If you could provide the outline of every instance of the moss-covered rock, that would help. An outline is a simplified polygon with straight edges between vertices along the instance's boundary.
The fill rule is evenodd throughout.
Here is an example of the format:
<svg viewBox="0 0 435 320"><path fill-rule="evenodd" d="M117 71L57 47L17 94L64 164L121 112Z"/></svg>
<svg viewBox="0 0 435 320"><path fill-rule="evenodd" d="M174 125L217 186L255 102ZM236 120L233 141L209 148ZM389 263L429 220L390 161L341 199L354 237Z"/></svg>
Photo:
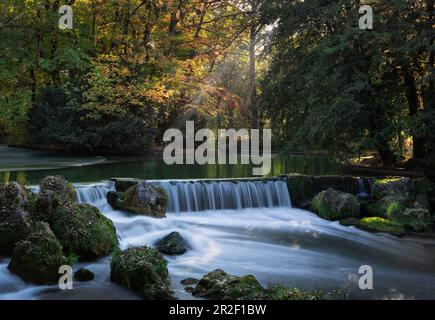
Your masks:
<svg viewBox="0 0 435 320"><path fill-rule="evenodd" d="M75 203L77 200L77 192L74 186L62 177L60 176L48 176L41 181L39 193L33 199L30 211L34 220L43 221L51 223L51 220L54 213L58 208L71 203Z"/></svg>
<svg viewBox="0 0 435 320"><path fill-rule="evenodd" d="M110 253L116 247L118 243L116 234L116 230L111 220L110 220L100 213L99 209L87 204L81 204L69 203L71 204L61 206L54 212L51 225L55 234L63 246L66 253L73 253L83 259L91 259L104 256Z"/></svg>
<svg viewBox="0 0 435 320"><path fill-rule="evenodd" d="M197 284L192 293L194 296L217 300L249 300L261 298L264 289L252 275L248 275L241 277L231 275L220 269L217 269L205 275Z"/></svg>
<svg viewBox="0 0 435 320"><path fill-rule="evenodd" d="M429 210L425 209L417 208L408 208L403 205L396 203L390 205L387 211L387 218L397 224L402 225L406 229L417 232L424 232L429 230L431 225L432 220L430 214Z"/></svg>
<svg viewBox="0 0 435 320"><path fill-rule="evenodd" d="M18 241L23 240L29 236L32 227L32 223L28 213L21 210L17 210L9 215L0 220L0 254L11 255L15 246Z"/></svg>
<svg viewBox="0 0 435 320"><path fill-rule="evenodd" d="M118 192L124 192L130 188L136 185L141 181L140 179L130 178L113 178L112 181L114 181L115 189Z"/></svg>
<svg viewBox="0 0 435 320"><path fill-rule="evenodd" d="M313 211L323 218L329 220L338 220L350 217L358 217L360 213L360 204L355 196L350 194L345 193L332 189L328 189L321 192L313 199L312 203L312 207Z"/></svg>
<svg viewBox="0 0 435 320"><path fill-rule="evenodd" d="M391 196L405 198L405 199L409 198L410 194L412 190L412 180L409 178L392 178L388 179L378 179L373 183L372 188L372 196L376 199L380 199L384 197Z"/></svg>
<svg viewBox="0 0 435 320"><path fill-rule="evenodd" d="M4 184L0 184L0 221L8 216L14 214L17 210L21 210L25 209L25 206L28 200L28 196L29 192L25 187L15 182Z"/></svg>
<svg viewBox="0 0 435 320"><path fill-rule="evenodd" d="M85 268L81 268L75 272L74 275L74 280L80 282L85 282L92 281L94 278L94 273L89 270Z"/></svg>
<svg viewBox="0 0 435 320"><path fill-rule="evenodd" d="M118 251L113 255L111 263L111 281L117 283L126 288L138 294L145 299L152 300L157 300L170 299L172 293L169 288L170 281L167 266L167 262L157 250L146 247L139 247L137 248L131 248L121 252Z"/></svg>
<svg viewBox="0 0 435 320"><path fill-rule="evenodd" d="M48 176L41 181L40 188L40 192L43 193L47 191L53 191L57 195L59 199L65 202L76 202L78 197L77 195L77 191L74 186L63 177L61 176Z"/></svg>
<svg viewBox="0 0 435 320"><path fill-rule="evenodd" d="M346 218L339 221L340 225L342 225L348 227L356 225L356 224L359 220L357 218L349 217L350 218Z"/></svg>
<svg viewBox="0 0 435 320"><path fill-rule="evenodd" d="M170 255L181 255L185 253L188 249L188 245L187 243L178 232L173 232L156 242L156 249L163 254Z"/></svg>
<svg viewBox="0 0 435 320"><path fill-rule="evenodd" d="M272 286L266 289L262 287L255 277L251 275L247 275L240 277L231 275L220 269L217 269L205 275L198 283L192 291L193 296L216 300L339 300L346 299L346 292L340 289L328 291L308 291L294 288L294 289L287 288L279 285Z"/></svg>
<svg viewBox="0 0 435 320"><path fill-rule="evenodd" d="M388 209L392 206L404 206L407 200L400 196L389 195L391 196L386 196L376 201L370 205L368 207L368 212L370 216L385 217L383 218L387 217L387 215Z"/></svg>
<svg viewBox="0 0 435 320"><path fill-rule="evenodd" d="M26 210L28 206L29 200L34 194L23 186L14 182L0 185L0 254L11 255L16 242L24 239L30 234L31 226L31 220L29 215Z"/></svg>
<svg viewBox="0 0 435 320"><path fill-rule="evenodd" d="M127 190L123 193L119 192L109 192L107 198L108 202L114 209L126 211L133 213L159 218L165 217L167 202L167 195L164 189L157 184L141 181Z"/></svg>
<svg viewBox="0 0 435 320"><path fill-rule="evenodd" d="M59 268L67 262L63 255L62 247L49 227L46 223L39 222L35 224L30 235L24 240L18 242L15 246L11 260L8 267L11 271L21 277L23 280L37 284L46 284L57 283L59 278Z"/></svg>
<svg viewBox="0 0 435 320"><path fill-rule="evenodd" d="M198 284L199 280L194 278L186 278L182 280L181 279L180 283L185 286L190 286Z"/></svg>
<svg viewBox="0 0 435 320"><path fill-rule="evenodd" d="M357 222L356 227L363 230L371 232L387 233L398 236L403 236L405 233L405 228L401 225L386 219L379 217L370 217L368 218L364 218Z"/></svg>

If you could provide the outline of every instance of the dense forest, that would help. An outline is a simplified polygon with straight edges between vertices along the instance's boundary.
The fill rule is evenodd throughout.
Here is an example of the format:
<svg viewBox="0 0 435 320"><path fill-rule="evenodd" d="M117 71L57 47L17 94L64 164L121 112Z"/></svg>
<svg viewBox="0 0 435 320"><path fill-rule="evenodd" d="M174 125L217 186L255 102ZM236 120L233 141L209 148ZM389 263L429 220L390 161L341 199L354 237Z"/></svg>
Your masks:
<svg viewBox="0 0 435 320"><path fill-rule="evenodd" d="M14 145L29 145L88 152L141 153L160 144L164 130L174 127L183 127L186 120L195 120L197 127L220 128L247 128L272 127L275 150L325 150L345 158L375 152L385 166L406 162L410 165L433 163L435 146L434 59L434 0L366 0L74 0L1 0L0 8L0 140ZM374 14L374 30L361 30L358 26L361 4L371 4ZM74 15L72 30L58 28L61 5L71 5Z"/></svg>

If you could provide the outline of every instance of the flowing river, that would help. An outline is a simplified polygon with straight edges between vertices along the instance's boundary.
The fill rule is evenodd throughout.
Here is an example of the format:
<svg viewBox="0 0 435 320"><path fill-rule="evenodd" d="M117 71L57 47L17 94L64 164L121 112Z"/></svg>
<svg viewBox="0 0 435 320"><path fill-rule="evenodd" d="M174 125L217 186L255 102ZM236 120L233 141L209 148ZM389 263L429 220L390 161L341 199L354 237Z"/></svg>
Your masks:
<svg viewBox="0 0 435 320"><path fill-rule="evenodd" d="M263 285L278 284L306 289L325 289L349 287L350 298L403 299L435 299L435 244L429 239L406 238L402 239L387 235L366 233L353 227L344 227L335 222L326 221L307 211L292 208L286 184L281 181L260 182L242 181L235 183L228 181L158 181L169 194L168 214L166 219L157 219L134 215L114 210L106 203L106 192L115 189L112 182L77 185L79 201L95 205L116 224L121 248L144 245L153 246L156 241L171 232L178 231L189 243L189 251L182 256L167 257L173 290L179 299L193 299L189 292L185 292L180 280L190 277L201 278L204 274L217 268L236 275L253 274ZM95 280L87 283L74 283L74 290L61 291L57 286L35 286L27 284L7 270L8 258L0 262L0 299L138 299L135 295L110 282L110 257L91 263L81 263L74 266L75 270L81 267L86 267L95 273ZM361 265L370 265L374 272L374 290L359 290L358 285L358 270Z"/></svg>

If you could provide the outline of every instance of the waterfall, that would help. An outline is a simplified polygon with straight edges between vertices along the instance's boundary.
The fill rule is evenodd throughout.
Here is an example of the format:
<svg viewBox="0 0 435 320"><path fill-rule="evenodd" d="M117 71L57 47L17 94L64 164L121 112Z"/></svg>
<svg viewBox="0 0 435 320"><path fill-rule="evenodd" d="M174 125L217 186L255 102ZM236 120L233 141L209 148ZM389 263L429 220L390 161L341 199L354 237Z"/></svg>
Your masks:
<svg viewBox="0 0 435 320"><path fill-rule="evenodd" d="M77 199L79 203L88 203L100 208L107 205L107 193L110 191L114 191L114 182L108 182L104 183L85 185L76 185L78 199Z"/></svg>
<svg viewBox="0 0 435 320"><path fill-rule="evenodd" d="M287 207L291 207L291 202L286 183L282 181L153 181L165 189L168 195L168 201L167 212L171 213L184 212L195 212L209 210L229 209ZM107 193L114 190L114 182L86 185L76 185L79 203L88 203L101 208L107 204Z"/></svg>
<svg viewBox="0 0 435 320"><path fill-rule="evenodd" d="M200 181L181 181L177 182L158 182L166 191L169 197L167 212L194 212L207 210L230 209L256 208L265 207L291 207L291 202L286 183L282 181L269 181L265 182L261 181L216 181L212 182Z"/></svg>
<svg viewBox="0 0 435 320"><path fill-rule="evenodd" d="M363 178L358 178L357 181L358 184L357 193L358 198L363 199L369 199L371 195L369 190L371 189L372 180L371 179Z"/></svg>

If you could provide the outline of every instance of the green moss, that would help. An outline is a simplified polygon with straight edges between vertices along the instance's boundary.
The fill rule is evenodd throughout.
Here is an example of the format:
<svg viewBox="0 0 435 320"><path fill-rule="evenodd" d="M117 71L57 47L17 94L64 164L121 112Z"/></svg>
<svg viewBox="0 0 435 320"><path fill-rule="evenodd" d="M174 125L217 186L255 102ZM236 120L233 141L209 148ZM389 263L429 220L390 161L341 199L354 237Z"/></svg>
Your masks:
<svg viewBox="0 0 435 320"><path fill-rule="evenodd" d="M354 226L359 220L357 218L349 217L351 218L347 218L340 220L340 225L347 226L345 227Z"/></svg>
<svg viewBox="0 0 435 320"><path fill-rule="evenodd" d="M364 218L357 222L356 227L366 231L373 232L389 233L394 235L401 236L405 235L405 230L403 226L394 222L388 220L380 217L371 217L369 218Z"/></svg>
<svg viewBox="0 0 435 320"><path fill-rule="evenodd" d="M385 178L377 179L376 178L375 183L382 184L388 184L392 182L396 182L401 180L403 178L395 177L388 177L390 178Z"/></svg>
<svg viewBox="0 0 435 320"><path fill-rule="evenodd" d="M368 206L368 212L370 216L384 217L385 218L387 217L389 208L392 207L400 207L404 206L405 200L404 198L397 196L386 196L373 203Z"/></svg>
<svg viewBox="0 0 435 320"><path fill-rule="evenodd" d="M411 189L411 180L408 178L389 178L385 179L379 179L374 182L372 186L372 196L376 199L380 199L389 196L397 196L402 198L407 199L412 195L410 195Z"/></svg>
<svg viewBox="0 0 435 320"><path fill-rule="evenodd" d="M54 232L64 247L66 254L74 253L81 258L90 259L104 256L110 253L116 247L118 243L116 235L116 230L113 224L110 220L100 213L98 209L90 205L84 204L69 204L58 208L53 216L52 227Z"/></svg>
<svg viewBox="0 0 435 320"><path fill-rule="evenodd" d="M108 202L114 209L126 211L133 213L145 215L160 218L166 217L165 216L168 197L165 190L161 187L155 184L144 181L140 181L135 185L131 187L124 192L110 192L107 196Z"/></svg>
<svg viewBox="0 0 435 320"><path fill-rule="evenodd" d="M0 220L0 253L2 254L11 255L15 246L18 241L23 240L30 234L32 226L31 224L31 220L26 212L22 211L16 211L16 212Z"/></svg>
<svg viewBox="0 0 435 320"><path fill-rule="evenodd" d="M111 266L111 281L115 282L147 299L167 299L171 297L171 292L169 288L169 275L167 267L167 262L159 252L151 248L145 247L139 247L137 248L131 248L121 252L118 249L112 257Z"/></svg>
<svg viewBox="0 0 435 320"><path fill-rule="evenodd" d="M29 237L17 243L8 267L14 273L20 276L23 280L37 284L46 284L57 283L59 278L58 272L61 265L65 265L66 261L63 255L62 248L59 242L54 235L47 224L39 222L35 224Z"/></svg>
<svg viewBox="0 0 435 320"><path fill-rule="evenodd" d="M43 193L47 191L51 191L55 193L58 200L63 203L70 202L76 202L78 197L77 192L74 186L63 177L61 176L48 176L41 181L40 188L40 192Z"/></svg>
<svg viewBox="0 0 435 320"><path fill-rule="evenodd" d="M345 300L347 296L346 290L342 289L336 289L328 291L317 290L315 291L309 291L296 288L288 288L284 286L279 285L275 285L270 287L264 291L262 298L264 300Z"/></svg>
<svg viewBox="0 0 435 320"><path fill-rule="evenodd" d="M432 220L430 216L429 210L425 209L415 208L407 208L403 206L396 206L394 205L389 208L387 217L393 221L398 224L403 225L407 229L417 232L424 232L430 230Z"/></svg>

